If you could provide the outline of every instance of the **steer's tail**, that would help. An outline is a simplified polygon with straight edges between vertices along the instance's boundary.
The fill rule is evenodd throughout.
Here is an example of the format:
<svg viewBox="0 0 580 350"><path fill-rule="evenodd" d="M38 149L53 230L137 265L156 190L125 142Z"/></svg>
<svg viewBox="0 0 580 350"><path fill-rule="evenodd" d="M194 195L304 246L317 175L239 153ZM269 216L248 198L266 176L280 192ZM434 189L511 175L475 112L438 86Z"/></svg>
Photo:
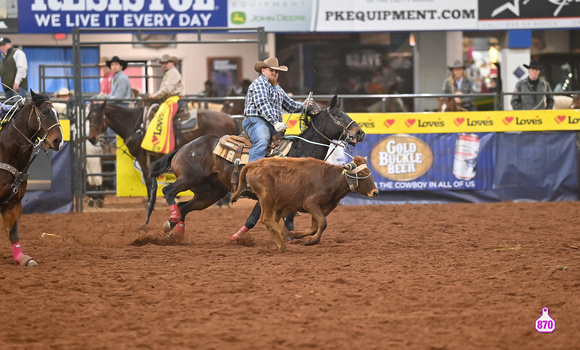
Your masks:
<svg viewBox="0 0 580 350"><path fill-rule="evenodd" d="M233 205L238 199L243 190L246 189L247 185L246 174L250 166L246 165L245 165L242 169L240 173L238 184L236 191L232 196L230 201Z"/></svg>
<svg viewBox="0 0 580 350"><path fill-rule="evenodd" d="M150 196L148 202L148 209L147 214L146 221L142 228L143 229L148 225L152 212L153 212L156 200L158 184L157 181L157 177L162 174L171 171L171 162L173 158L178 151L178 148L158 160L151 163L150 169L151 187L150 192Z"/></svg>

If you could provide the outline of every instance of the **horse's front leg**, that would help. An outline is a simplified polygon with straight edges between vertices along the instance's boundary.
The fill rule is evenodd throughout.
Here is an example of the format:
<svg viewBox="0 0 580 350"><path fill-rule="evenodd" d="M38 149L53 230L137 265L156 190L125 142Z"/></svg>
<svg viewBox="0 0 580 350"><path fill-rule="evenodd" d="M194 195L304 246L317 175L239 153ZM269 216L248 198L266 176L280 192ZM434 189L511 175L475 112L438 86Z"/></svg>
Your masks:
<svg viewBox="0 0 580 350"><path fill-rule="evenodd" d="M3 211L2 214L4 225L9 237L12 249L13 257L14 261L19 264L23 266L37 266L38 264L29 256L24 254L21 246L19 241L18 228L18 220L22 211L22 206L20 202L16 206L8 210Z"/></svg>

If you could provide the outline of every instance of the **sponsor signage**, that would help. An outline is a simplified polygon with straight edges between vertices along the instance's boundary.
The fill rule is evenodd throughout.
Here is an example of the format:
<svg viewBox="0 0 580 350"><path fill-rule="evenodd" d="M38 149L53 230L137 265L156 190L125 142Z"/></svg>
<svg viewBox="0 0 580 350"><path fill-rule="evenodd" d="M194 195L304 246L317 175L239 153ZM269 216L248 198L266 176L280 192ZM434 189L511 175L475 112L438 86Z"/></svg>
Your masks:
<svg viewBox="0 0 580 350"><path fill-rule="evenodd" d="M393 31L430 30L472 30L477 29L478 12L477 14L477 0L466 0L462 1L446 0L319 0L317 10L311 31L322 32L328 31L335 32Z"/></svg>
<svg viewBox="0 0 580 350"><path fill-rule="evenodd" d="M312 3L316 0L288 1L250 0L228 0L228 20L229 26L235 28L242 27L264 27L266 32L306 32L310 30L312 11L313 8Z"/></svg>
<svg viewBox="0 0 580 350"><path fill-rule="evenodd" d="M348 113L351 117L360 125L367 134L392 134L448 133L500 132L580 130L580 110L569 110L501 111L456 112L434 113ZM300 132L297 121L298 115L284 115L284 121L289 118L287 134L296 134Z"/></svg>
<svg viewBox="0 0 580 350"><path fill-rule="evenodd" d="M493 182L495 158L495 133L461 134L368 135L364 143L357 145L355 151L357 155L368 156L370 166L377 188L381 191L399 191L474 190L489 189L493 187Z"/></svg>
<svg viewBox="0 0 580 350"><path fill-rule="evenodd" d="M480 0L478 5L479 13L479 23L478 28L483 30L490 29L502 29L506 30L517 29L564 28L574 28L580 26L580 0L545 0L533 1L507 0Z"/></svg>
<svg viewBox="0 0 580 350"><path fill-rule="evenodd" d="M227 27L227 0L134 0L130 1L122 0L18 0L18 13L20 33L70 33L74 27L87 28L124 28L128 29L159 28L184 28Z"/></svg>

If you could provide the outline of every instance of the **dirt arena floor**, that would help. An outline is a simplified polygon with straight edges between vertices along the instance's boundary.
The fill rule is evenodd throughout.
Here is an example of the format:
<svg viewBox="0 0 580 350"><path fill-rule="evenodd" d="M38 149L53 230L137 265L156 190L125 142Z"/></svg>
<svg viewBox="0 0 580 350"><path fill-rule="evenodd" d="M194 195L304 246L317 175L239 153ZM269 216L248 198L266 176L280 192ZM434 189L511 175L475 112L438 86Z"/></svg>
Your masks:
<svg viewBox="0 0 580 350"><path fill-rule="evenodd" d="M159 201L148 232L135 233L144 222L145 214L139 200L107 198L104 208L59 215L25 215L20 222L21 240L25 253L33 256L40 265L34 269L14 265L7 240L0 254L0 349L571 349L580 349L580 202L372 206L341 206L329 215L329 225L318 246L291 245L289 252L281 254L261 223L252 232L253 242L242 245L228 241L243 223L253 203L243 201L230 209L210 209L188 216L185 243L167 246L160 226L169 215L168 207ZM538 333L533 326L546 306L557 327L553 333ZM309 226L309 215L297 217L297 227Z"/></svg>

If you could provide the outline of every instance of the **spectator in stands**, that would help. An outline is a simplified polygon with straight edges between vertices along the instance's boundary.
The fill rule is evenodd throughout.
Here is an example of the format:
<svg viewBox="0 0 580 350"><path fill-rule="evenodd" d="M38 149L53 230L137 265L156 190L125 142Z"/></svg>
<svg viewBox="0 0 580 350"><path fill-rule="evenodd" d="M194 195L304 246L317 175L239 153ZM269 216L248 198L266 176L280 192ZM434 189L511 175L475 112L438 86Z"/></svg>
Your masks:
<svg viewBox="0 0 580 350"><path fill-rule="evenodd" d="M204 90L201 91L201 95L202 94L206 97L218 97L218 93L217 92L214 88L214 84L211 80L207 80L204 84Z"/></svg>
<svg viewBox="0 0 580 350"><path fill-rule="evenodd" d="M455 94L459 95L466 94L472 94L474 93L472 80L470 80L465 72L465 65L458 60L456 60L452 66L447 66L451 73L449 77L445 80L441 91L446 94ZM463 108L469 111L476 111L472 97L456 97L455 102Z"/></svg>
<svg viewBox="0 0 580 350"><path fill-rule="evenodd" d="M548 82L539 77L542 68L540 62L537 60L531 60L529 65L524 64L523 66L528 70L528 77L518 81L514 89L514 93L541 92L552 92L551 88ZM513 95L512 94L511 105L514 110L525 110L548 109L553 109L554 103L554 99L552 95L548 95L535 94L533 95L521 94Z"/></svg>
<svg viewBox="0 0 580 350"><path fill-rule="evenodd" d="M28 88L27 74L28 68L27 59L25 53L21 50L13 47L11 41L8 37L2 37L0 40L0 50L1 54L0 69L0 76L2 80L2 84L5 94L6 100L18 95L25 99Z"/></svg>

